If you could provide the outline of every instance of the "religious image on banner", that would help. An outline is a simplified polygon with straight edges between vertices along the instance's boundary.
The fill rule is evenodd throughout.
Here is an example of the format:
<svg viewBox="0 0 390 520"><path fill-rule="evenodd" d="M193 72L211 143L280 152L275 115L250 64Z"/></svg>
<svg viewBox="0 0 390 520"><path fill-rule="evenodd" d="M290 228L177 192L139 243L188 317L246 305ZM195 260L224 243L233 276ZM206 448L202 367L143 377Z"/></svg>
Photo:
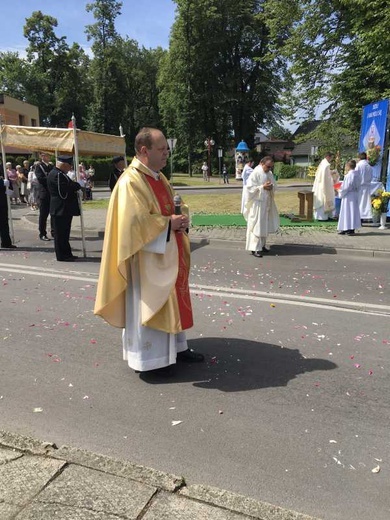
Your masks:
<svg viewBox="0 0 390 520"><path fill-rule="evenodd" d="M379 145L380 141L380 135L376 126L375 121L373 121L369 129L364 138L363 142L365 146L365 150L367 154L367 160L371 166L375 166L378 162L381 156L381 146Z"/></svg>
<svg viewBox="0 0 390 520"><path fill-rule="evenodd" d="M366 152L368 161L373 168L373 181L380 181L381 177L382 163L387 124L387 119L389 100L386 99L364 106L363 110L359 146L359 152Z"/></svg>

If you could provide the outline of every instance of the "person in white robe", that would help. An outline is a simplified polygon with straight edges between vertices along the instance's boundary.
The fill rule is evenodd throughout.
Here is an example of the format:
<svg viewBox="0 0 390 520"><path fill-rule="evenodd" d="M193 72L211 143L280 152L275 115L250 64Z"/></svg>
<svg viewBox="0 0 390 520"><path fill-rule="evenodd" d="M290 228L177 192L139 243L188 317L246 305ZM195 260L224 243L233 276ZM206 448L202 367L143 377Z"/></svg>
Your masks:
<svg viewBox="0 0 390 520"><path fill-rule="evenodd" d="M349 160L346 165L346 174L339 191L339 195L341 199L341 205L337 229L338 229L339 234L348 235L355 235L355 230L361 227L361 222L358 199L360 184L360 175L356 168L356 160Z"/></svg>
<svg viewBox="0 0 390 520"><path fill-rule="evenodd" d="M331 174L330 165L333 158L333 153L328 152L323 160L322 160L317 169L312 190L313 194L313 198L314 218L317 220L326 221L331 217L335 207L335 194L333 184L333 179Z"/></svg>
<svg viewBox="0 0 390 520"><path fill-rule="evenodd" d="M359 160L356 168L359 175L360 181L360 185L358 197L359 199L359 204L360 216L362 220L368 220L372 219L372 214L371 197L372 189L371 184L373 176L373 169L370 165L367 159L367 154L363 152L359 154Z"/></svg>
<svg viewBox="0 0 390 520"><path fill-rule="evenodd" d="M247 222L246 249L252 252L255 257L262 257L262 253L266 253L270 251L266 246L266 241L269 233L275 233L279 229L280 221L274 198L274 194L276 185L272 170L274 164L273 157L267 156L262 159L260 163L249 176L246 186L247 194L247 200L245 205L244 216Z"/></svg>
<svg viewBox="0 0 390 520"><path fill-rule="evenodd" d="M250 175L253 171L254 162L251 158L245 165L243 169L242 176L243 187L242 190L241 213L244 214L245 206L247 199L246 186Z"/></svg>

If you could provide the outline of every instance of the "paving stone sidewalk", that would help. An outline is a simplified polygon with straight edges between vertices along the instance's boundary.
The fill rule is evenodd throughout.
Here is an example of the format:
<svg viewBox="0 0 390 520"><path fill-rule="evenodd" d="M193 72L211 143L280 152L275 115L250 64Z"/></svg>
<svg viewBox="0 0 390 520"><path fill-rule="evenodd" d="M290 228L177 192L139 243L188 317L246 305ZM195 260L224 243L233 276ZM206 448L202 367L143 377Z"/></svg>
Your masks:
<svg viewBox="0 0 390 520"><path fill-rule="evenodd" d="M123 460L118 460L67 446L57 448L54 444L0 430L0 520L50 520L57 518L64 520L248 520L317 520L312 517L220 489L199 485L187 485L184 478L148 468Z"/></svg>

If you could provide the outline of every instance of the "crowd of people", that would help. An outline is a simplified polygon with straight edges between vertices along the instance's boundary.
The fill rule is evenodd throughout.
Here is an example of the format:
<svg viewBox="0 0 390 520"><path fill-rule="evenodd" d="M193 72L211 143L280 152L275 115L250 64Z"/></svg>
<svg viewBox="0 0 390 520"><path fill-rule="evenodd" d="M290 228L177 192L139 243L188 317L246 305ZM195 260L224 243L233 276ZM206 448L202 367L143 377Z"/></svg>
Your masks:
<svg viewBox="0 0 390 520"><path fill-rule="evenodd" d="M1 248L15 248L10 235L7 197L12 205L28 204L32 211L39 211L38 225L39 239L48 242L53 238L57 261L74 261L77 257L71 253L69 242L70 229L72 217L80 214L76 192L80 189L82 201L92 200L92 194L94 171L92 165L87 169L82 162L79 166L78 179L73 168L73 158L68 156L58 156L54 166L50 161L50 153L43 151L39 153L39 160L31 164L25 159L23 166L17 165L14 169L11 162L7 162L4 171L2 165L0 171L0 216ZM50 215L50 228L51 239L48 235L48 221Z"/></svg>
<svg viewBox="0 0 390 520"><path fill-rule="evenodd" d="M124 156L115 157L109 183L111 194L107 216L101 264L94 312L112 325L122 329L123 355L129 366L138 372L164 371L180 360L188 362L202 362L203 355L188 349L185 332L193 323L191 300L189 289L190 243L188 235L189 219L185 206L177 203L172 187L161 171L166 164L169 153L166 137L157 128L142 128L135 138L135 157L127 169ZM58 261L70 262L75 260L69 241L72 217L80 214L80 192L84 201L90 199L88 184L94 172L80 163L77 176L73 169L73 156L58 156L55 165L50 163L50 156L45 152L41 152L39 161L29 168L28 162L13 170L11 163L6 164L6 179L0 178L0 191L1 247L14 248L9 235L6 198L10 197L15 203L28 203L39 208L39 239L49 241L47 230L49 216L56 257ZM338 228L340 234L352 235L360 225L362 219L371 216L371 189L372 171L365 153L360 153L358 161L348 160L343 182L339 182L339 175L331 166L334 156L328 152L319 165L312 190L315 219L326 220L334 216L336 192L341 200ZM276 180L273 174L274 162L272 156L264 156L256 167L250 158L242 171L243 185L241 211L247 223L246 248L255 257L259 258L270 251L267 245L268 234L277 232L280 226L279 215L275 201Z"/></svg>
<svg viewBox="0 0 390 520"><path fill-rule="evenodd" d="M335 155L330 152L325 154L317 169L312 190L314 215L315 220L322 221L337 217L338 222L337 229L340 234L351 235L361 226L361 222L372 218L371 198L372 194L372 168L369 163L365 152L360 153L357 161L351 160L346 163L344 178L343 182L339 182L340 177L336 169L330 169ZM247 222L247 232L246 249L258 258L269 251L265 243L269 233L275 233L279 227L279 217L275 202L276 183L272 172L274 164L273 157L267 156L260 160L259 166L254 167L254 161L250 158L243 168L242 175L243 188L242 192L241 211ZM13 168L11 161L5 164L7 181L2 181L0 188L2 199L2 222L6 211L4 202L8 196L12 204L29 204L33 211L39 211L39 239L45 241L55 238L55 227L53 219L58 209L54 209L52 199L54 200L60 187L48 186L49 173L54 169L62 171L64 166L50 164L50 154L41 151L39 160L30 165L27 160ZM73 184L69 184L69 189L76 184L81 193L82 201L92 200L94 170L92 166L87 169L83 163L78 165L78 176L73 168L73 162L68 169L66 165L66 176ZM113 157L113 167L109 179L109 187L112 193L125 168L126 162L123 156ZM2 248L10 244L8 231L4 231L6 225L2 224ZM203 178L209 183L210 178L207 162L202 165ZM229 183L226 165L222 172L225 183ZM336 216L336 196L342 201ZM65 253L57 252L57 259L62 261ZM50 215L50 238L47 230ZM68 254L67 257L75 259L74 255ZM66 239L65 249L69 249ZM77 214L73 208L72 216Z"/></svg>

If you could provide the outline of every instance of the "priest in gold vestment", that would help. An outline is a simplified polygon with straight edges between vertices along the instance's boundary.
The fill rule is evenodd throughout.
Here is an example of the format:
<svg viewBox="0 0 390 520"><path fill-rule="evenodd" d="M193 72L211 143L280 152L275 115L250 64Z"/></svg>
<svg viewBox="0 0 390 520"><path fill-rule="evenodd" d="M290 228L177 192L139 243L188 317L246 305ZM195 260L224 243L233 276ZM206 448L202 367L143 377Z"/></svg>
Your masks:
<svg viewBox="0 0 390 520"><path fill-rule="evenodd" d="M173 190L164 176L158 172L166 165L169 153L166 138L160 130L153 128L142 128L135 138L136 157L120 177L112 193L108 209L101 265L94 312L115 327L122 328L123 356L131 368L140 372L160 369L175 364L177 359L192 362L203 361L203 355L188 349L185 331L193 325L192 310L189 290L190 244L186 230L190 221L186 214L174 215Z"/></svg>

